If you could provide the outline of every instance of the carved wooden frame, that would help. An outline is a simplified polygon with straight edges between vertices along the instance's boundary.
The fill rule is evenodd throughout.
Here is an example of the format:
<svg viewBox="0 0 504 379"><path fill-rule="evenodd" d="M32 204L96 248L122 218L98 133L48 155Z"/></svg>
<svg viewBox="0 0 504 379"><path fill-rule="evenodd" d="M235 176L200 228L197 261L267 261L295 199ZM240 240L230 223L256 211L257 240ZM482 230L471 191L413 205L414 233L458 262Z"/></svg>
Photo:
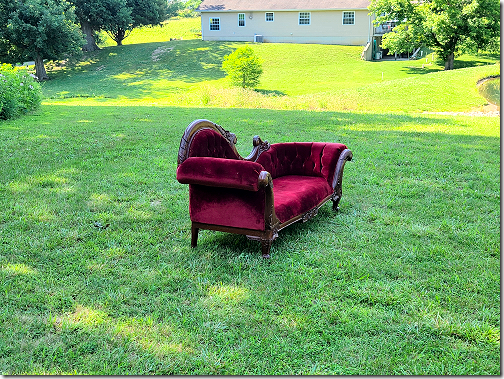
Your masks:
<svg viewBox="0 0 504 379"><path fill-rule="evenodd" d="M262 256L269 259L271 244L278 236L278 232L288 226L296 222L301 220L305 222L316 216L320 207L330 200L333 200L333 210L337 211L342 194L342 182L344 166L346 162L352 160L352 153L349 149L345 149L340 155L336 166L332 185L333 193L321 201L318 205L304 213L294 217L283 223L280 222L275 213L274 208L273 179L268 171L261 171L259 178L259 187L265 189L265 212L264 216L265 224L265 231L195 222L192 222L191 231L191 246L196 248L199 229L211 230L246 235L249 239L261 242ZM194 121L187 127L181 140L178 156L177 165L179 165L187 159L192 141L196 133L204 129L211 129L217 131L227 140L239 159L255 162L263 152L268 150L271 146L268 141L262 141L259 136L253 136L253 148L250 154L246 158L241 157L236 148L237 139L235 134L225 130L220 126L208 120L201 119Z"/></svg>
<svg viewBox="0 0 504 379"><path fill-rule="evenodd" d="M179 149L178 156L177 165L179 165L188 158L191 143L197 132L206 129L211 129L219 133L227 140L231 147L238 157L240 156L236 148L237 139L235 134L225 130L220 126L208 120L200 119L192 122L186 129L182 137Z"/></svg>

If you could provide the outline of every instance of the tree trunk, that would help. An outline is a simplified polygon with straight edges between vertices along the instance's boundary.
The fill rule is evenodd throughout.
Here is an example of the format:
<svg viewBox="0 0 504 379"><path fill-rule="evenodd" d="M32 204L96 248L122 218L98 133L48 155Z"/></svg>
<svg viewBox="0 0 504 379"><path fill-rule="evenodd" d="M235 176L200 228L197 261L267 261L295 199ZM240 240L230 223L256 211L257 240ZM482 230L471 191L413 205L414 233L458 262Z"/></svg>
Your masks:
<svg viewBox="0 0 504 379"><path fill-rule="evenodd" d="M81 29L85 36L86 42L86 43L82 48L83 51L87 51L89 52L99 50L101 49L97 46L93 33L93 30L89 22L85 21L81 21Z"/></svg>
<svg viewBox="0 0 504 379"><path fill-rule="evenodd" d="M50 79L49 78L46 72L43 60L43 56L37 55L34 60L35 62L36 75L39 81L46 80Z"/></svg>
<svg viewBox="0 0 504 379"><path fill-rule="evenodd" d="M125 38L126 31L120 28L118 28L117 33L115 36L115 41L117 44L117 46L122 46L122 42Z"/></svg>
<svg viewBox="0 0 504 379"><path fill-rule="evenodd" d="M445 70L452 70L454 67L454 53L450 53L445 62Z"/></svg>

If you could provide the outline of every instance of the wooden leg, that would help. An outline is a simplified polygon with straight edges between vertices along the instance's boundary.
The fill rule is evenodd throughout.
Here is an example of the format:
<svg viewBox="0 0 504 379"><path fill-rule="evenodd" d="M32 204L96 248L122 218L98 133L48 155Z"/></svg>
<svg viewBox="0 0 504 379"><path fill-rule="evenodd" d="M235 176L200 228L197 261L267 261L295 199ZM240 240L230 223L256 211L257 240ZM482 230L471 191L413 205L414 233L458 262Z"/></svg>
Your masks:
<svg viewBox="0 0 504 379"><path fill-rule="evenodd" d="M333 203L333 208L332 206L333 211L338 211L339 209L339 203L341 198L340 196L336 196L332 199Z"/></svg>
<svg viewBox="0 0 504 379"><path fill-rule="evenodd" d="M198 228L193 225L191 227L191 247L195 247L197 246L197 242L198 236L199 228Z"/></svg>
<svg viewBox="0 0 504 379"><path fill-rule="evenodd" d="M247 238L254 241L258 241L261 243L262 255L263 258L268 259L270 258L270 249L273 241L278 235L277 233L273 234L270 232L271 233L266 233L266 236L270 236L271 237L259 236L255 236L247 235Z"/></svg>
<svg viewBox="0 0 504 379"><path fill-rule="evenodd" d="M262 257L266 259L269 259L270 257L270 250L272 242L272 240L270 239L261 239Z"/></svg>

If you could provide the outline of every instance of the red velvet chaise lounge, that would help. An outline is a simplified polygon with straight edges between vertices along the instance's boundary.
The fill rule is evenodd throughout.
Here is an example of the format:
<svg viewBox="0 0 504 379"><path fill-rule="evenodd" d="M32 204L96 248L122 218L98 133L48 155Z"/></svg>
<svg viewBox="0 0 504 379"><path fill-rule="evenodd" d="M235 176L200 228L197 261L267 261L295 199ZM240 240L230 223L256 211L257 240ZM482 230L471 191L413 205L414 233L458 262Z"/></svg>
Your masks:
<svg viewBox="0 0 504 379"><path fill-rule="evenodd" d="M189 211L192 224L191 246L196 247L199 229L207 229L240 234L261 242L263 257L268 258L272 241L278 236L278 231L299 220L306 221L317 214L318 209L329 200L333 200L333 209L337 211L342 192L342 179L345 162L352 159L352 153L345 145L338 143L300 142L270 144L256 136L253 140L253 150L248 157L242 158L236 150L236 135L207 120L196 120L187 127L181 141L178 158L177 179L181 184L189 184Z"/></svg>

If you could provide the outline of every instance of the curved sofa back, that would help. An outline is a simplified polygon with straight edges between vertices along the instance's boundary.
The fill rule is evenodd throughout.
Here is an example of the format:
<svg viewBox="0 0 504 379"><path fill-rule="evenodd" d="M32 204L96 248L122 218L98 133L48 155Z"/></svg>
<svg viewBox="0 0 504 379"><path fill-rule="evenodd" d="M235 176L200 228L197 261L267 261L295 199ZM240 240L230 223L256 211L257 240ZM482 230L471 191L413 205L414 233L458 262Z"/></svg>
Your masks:
<svg viewBox="0 0 504 379"><path fill-rule="evenodd" d="M343 144L337 143L307 142L293 142L289 143L282 143L272 144L270 148L259 156L256 162L262 165L264 169L270 173L273 179L283 176L290 175L299 175L324 177L332 186L333 177L338 160L341 153L347 147Z"/></svg>
<svg viewBox="0 0 504 379"><path fill-rule="evenodd" d="M202 129L197 131L193 137L190 144L188 157L209 157L233 159L240 159L233 150L228 140L219 133L211 129Z"/></svg>

